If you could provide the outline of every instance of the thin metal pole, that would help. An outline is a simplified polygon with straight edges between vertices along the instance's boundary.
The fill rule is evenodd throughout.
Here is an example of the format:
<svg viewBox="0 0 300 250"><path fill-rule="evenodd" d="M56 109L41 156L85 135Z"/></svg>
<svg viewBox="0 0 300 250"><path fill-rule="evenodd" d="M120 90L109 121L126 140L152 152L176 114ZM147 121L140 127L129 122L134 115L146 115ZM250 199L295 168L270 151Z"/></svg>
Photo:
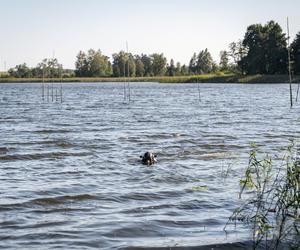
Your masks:
<svg viewBox="0 0 300 250"><path fill-rule="evenodd" d="M61 79L60 92L60 98L62 104L62 69L61 72Z"/></svg>
<svg viewBox="0 0 300 250"><path fill-rule="evenodd" d="M200 89L200 87L199 82L197 77L198 92L199 98L199 102L201 102Z"/></svg>
<svg viewBox="0 0 300 250"><path fill-rule="evenodd" d="M49 91L50 92L49 88L49 84L47 84L47 102L49 102L49 93L50 95Z"/></svg>
<svg viewBox="0 0 300 250"><path fill-rule="evenodd" d="M288 49L288 66L289 76L289 80L290 96L290 104L292 108L293 106L292 89L292 84L291 67L290 50L290 45L289 38L290 40L289 31L289 20L287 16L287 29L288 37L287 41Z"/></svg>
<svg viewBox="0 0 300 250"><path fill-rule="evenodd" d="M298 84L296 98L296 103L298 101L298 97L300 84L299 82Z"/></svg>
<svg viewBox="0 0 300 250"><path fill-rule="evenodd" d="M126 47L128 59L127 62L127 70L128 84L127 82L128 86L128 98L130 102L130 84L129 79L130 75L129 66L129 61L130 57L129 59L128 47L128 43L126 40Z"/></svg>
<svg viewBox="0 0 300 250"><path fill-rule="evenodd" d="M61 103L63 102L63 94L62 83L61 86L60 91Z"/></svg>
<svg viewBox="0 0 300 250"><path fill-rule="evenodd" d="M44 79L44 68L43 66L42 77L42 100L44 101L45 90Z"/></svg>
<svg viewBox="0 0 300 250"><path fill-rule="evenodd" d="M124 62L124 73L123 71L124 75L124 80L123 84L124 90L124 103L126 100L126 62Z"/></svg>
<svg viewBox="0 0 300 250"><path fill-rule="evenodd" d="M54 87L52 82L51 94L52 96L52 103L54 100Z"/></svg>
<svg viewBox="0 0 300 250"><path fill-rule="evenodd" d="M44 103L44 91L45 93L44 86L44 81L42 84L42 99Z"/></svg>

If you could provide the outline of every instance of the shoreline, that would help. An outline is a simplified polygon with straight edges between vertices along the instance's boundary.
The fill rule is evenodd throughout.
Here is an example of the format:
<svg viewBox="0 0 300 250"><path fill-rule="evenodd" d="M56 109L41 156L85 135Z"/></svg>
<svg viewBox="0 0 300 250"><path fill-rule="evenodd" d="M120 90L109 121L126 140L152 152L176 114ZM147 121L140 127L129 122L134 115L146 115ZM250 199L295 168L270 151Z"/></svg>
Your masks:
<svg viewBox="0 0 300 250"><path fill-rule="evenodd" d="M289 83L289 79L288 75L244 75L222 74L206 74L204 75L181 76L177 76L169 77L171 76L153 77L132 77L128 78L120 77L119 78L113 77L82 77L60 78L45 78L44 81L46 83L72 83L77 83L92 82L96 83L113 82L147 82L170 83L234 83ZM0 83L42 83L44 79L40 78L9 78L0 78ZM300 75L294 76L293 83L297 83L300 82Z"/></svg>

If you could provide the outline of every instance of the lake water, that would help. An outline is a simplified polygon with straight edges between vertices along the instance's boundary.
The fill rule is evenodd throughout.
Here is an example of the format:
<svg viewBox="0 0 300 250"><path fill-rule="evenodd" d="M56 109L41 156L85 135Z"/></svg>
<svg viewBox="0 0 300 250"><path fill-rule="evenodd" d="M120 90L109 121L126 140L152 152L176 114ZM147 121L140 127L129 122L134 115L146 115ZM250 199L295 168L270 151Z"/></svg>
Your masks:
<svg viewBox="0 0 300 250"><path fill-rule="evenodd" d="M238 205L239 181L247 164L250 145L254 141L262 152L274 154L289 144L289 140L300 138L299 105L290 110L288 85L278 85L200 84L200 102L197 84L175 84L131 83L131 102L123 101L123 83L83 84L63 84L63 103L42 101L42 84L0 84L0 248L13 249L119 249L135 247L153 247L194 246L245 240L248 236L247 227L233 227L225 234L223 228L232 212ZM157 154L158 163L150 167L141 164L139 156L148 150Z"/></svg>

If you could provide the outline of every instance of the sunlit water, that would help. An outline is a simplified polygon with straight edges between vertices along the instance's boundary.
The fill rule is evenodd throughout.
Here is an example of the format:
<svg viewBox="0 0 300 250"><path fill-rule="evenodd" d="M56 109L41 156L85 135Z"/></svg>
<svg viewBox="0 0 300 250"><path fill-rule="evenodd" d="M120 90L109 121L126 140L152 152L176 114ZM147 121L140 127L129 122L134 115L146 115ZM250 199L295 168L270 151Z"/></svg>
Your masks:
<svg viewBox="0 0 300 250"><path fill-rule="evenodd" d="M228 85L206 84L200 85L200 101L197 85L141 83L131 84L131 102L123 100L123 84L114 83L96 84L63 84L63 102L43 101L41 84L0 84L0 247L10 249L89 249L118 249L137 246L190 246L246 240L249 233L245 227L232 228L226 234L223 229L229 217L238 204L239 181L246 166L251 143L255 142L263 152L276 153L289 144L289 140L300 137L299 105L290 110L288 85ZM151 167L141 165L139 156L148 150L157 154L158 163Z"/></svg>

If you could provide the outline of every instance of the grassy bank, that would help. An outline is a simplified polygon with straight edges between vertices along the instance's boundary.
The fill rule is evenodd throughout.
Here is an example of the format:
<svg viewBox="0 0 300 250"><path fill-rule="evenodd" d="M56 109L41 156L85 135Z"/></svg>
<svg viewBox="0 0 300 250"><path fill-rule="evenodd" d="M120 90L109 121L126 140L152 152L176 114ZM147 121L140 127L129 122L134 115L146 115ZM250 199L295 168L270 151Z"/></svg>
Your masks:
<svg viewBox="0 0 300 250"><path fill-rule="evenodd" d="M287 75L251 75L247 76L230 74L225 74L220 73L216 74L207 74L188 76L177 76L171 77L167 76L157 77L134 77L128 78L132 82L148 82L171 83L230 83L287 83L289 80ZM127 78L123 78L105 77L107 78L99 77L88 78L80 77L75 77L73 78L47 78L43 80L46 82L123 82L128 80ZM42 82L42 78L14 78L6 77L4 78L0 78L0 83L29 83ZM300 82L300 76L294 76L294 82Z"/></svg>

